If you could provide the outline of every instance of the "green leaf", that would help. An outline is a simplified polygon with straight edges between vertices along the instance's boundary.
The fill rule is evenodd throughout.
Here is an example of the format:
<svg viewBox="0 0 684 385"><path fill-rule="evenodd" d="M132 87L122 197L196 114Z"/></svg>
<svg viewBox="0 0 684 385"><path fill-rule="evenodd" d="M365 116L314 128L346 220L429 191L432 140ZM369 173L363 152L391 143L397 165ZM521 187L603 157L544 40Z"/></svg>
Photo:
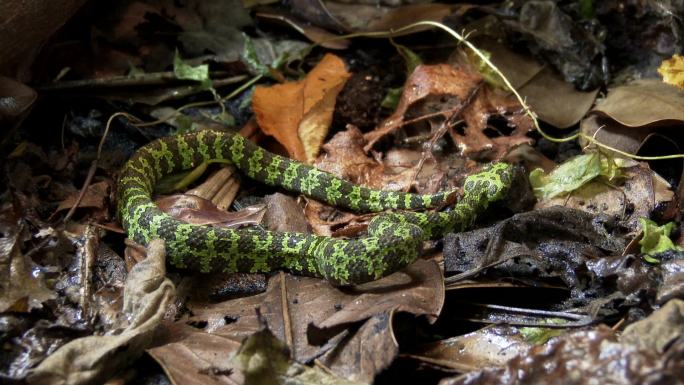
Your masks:
<svg viewBox="0 0 684 385"><path fill-rule="evenodd" d="M398 87L394 88L389 88L385 96L381 102L381 107L386 108L392 110L396 109L397 105L398 105L402 95L403 87Z"/></svg>
<svg viewBox="0 0 684 385"><path fill-rule="evenodd" d="M403 45L396 43L391 37L390 40L391 44L396 48L398 53L402 56L406 65L407 70L407 74L412 74L416 67L422 64L422 60L419 55L407 47Z"/></svg>
<svg viewBox="0 0 684 385"><path fill-rule="evenodd" d="M541 199L547 199L574 191L599 176L602 176L611 181L623 176L619 168L626 165L625 161L621 159L604 156L597 152L590 153L579 155L568 160L559 166L547 175L542 169L536 169L531 172L529 176L530 183L534 190L535 195Z"/></svg>
<svg viewBox="0 0 684 385"><path fill-rule="evenodd" d="M242 56L244 63L249 67L250 71L255 74L260 75L268 76L270 72L268 66L264 65L260 60L257 53L253 40L247 35L243 33L244 40L244 44Z"/></svg>
<svg viewBox="0 0 684 385"><path fill-rule="evenodd" d="M210 81L209 76L209 69L207 64L204 64L194 67L190 65L183 61L177 50L174 59L174 74L178 79L189 80L194 80L200 82L205 82Z"/></svg>
<svg viewBox="0 0 684 385"><path fill-rule="evenodd" d="M643 235L639 243L641 247L641 253L644 254L644 259L651 263L657 263L659 262L653 255L670 250L684 251L684 249L673 243L669 236L675 226L674 222L670 222L662 226L658 226L655 222L645 218L638 218L643 231Z"/></svg>
<svg viewBox="0 0 684 385"><path fill-rule="evenodd" d="M579 4L580 12L581 16L586 19L590 19L594 18L595 14L594 0L579 0Z"/></svg>
<svg viewBox="0 0 684 385"><path fill-rule="evenodd" d="M129 64L129 69L127 74L126 76L130 78L132 78L145 75L145 71L142 69L135 66L129 61L128 66Z"/></svg>
<svg viewBox="0 0 684 385"><path fill-rule="evenodd" d="M528 342L537 345L545 344L551 338L562 335L565 331L561 328L530 327L520 327L518 330L522 337ZM551 318L540 321L545 324L563 325L566 321L558 318Z"/></svg>
<svg viewBox="0 0 684 385"><path fill-rule="evenodd" d="M538 198L547 199L576 190L583 185L601 174L601 164L598 153L590 153L577 156L565 162L559 166L550 173L547 176L542 169L536 169L531 172L529 176L530 182L535 194Z"/></svg>

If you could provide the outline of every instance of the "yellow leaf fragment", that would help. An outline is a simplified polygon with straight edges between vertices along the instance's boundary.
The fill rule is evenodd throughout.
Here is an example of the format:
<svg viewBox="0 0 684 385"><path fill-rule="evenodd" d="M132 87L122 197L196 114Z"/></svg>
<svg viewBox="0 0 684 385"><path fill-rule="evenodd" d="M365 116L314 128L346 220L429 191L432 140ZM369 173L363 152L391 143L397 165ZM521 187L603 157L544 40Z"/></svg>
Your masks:
<svg viewBox="0 0 684 385"><path fill-rule="evenodd" d="M684 89L684 56L674 54L672 58L663 61L657 71L661 74L665 83L679 87L679 88Z"/></svg>

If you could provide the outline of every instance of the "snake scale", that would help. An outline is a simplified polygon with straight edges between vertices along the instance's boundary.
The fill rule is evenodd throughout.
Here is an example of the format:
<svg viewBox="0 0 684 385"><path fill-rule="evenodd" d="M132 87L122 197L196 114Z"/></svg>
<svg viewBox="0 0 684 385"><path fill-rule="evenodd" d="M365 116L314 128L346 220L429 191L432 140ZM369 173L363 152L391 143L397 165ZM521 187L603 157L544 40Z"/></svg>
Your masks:
<svg viewBox="0 0 684 385"><path fill-rule="evenodd" d="M438 207L446 201L451 192L427 195L375 190L357 185L312 167L266 151L238 134L208 130L188 134L158 139L142 147L130 158L121 171L118 188L118 211L123 226L129 237L143 245L158 237L165 241L169 260L173 266L208 272L268 272L284 268L296 274L322 277L337 285L357 284L380 278L408 265L419 256L425 240L436 238L448 232L462 231L473 223L477 215L492 203L506 195L511 183L512 165L498 163L466 178L463 196L451 211L431 212L416 212L403 210L426 210ZM155 184L162 176L189 169L214 158L231 162L250 178L308 196L331 205L359 212L375 212L395 210L378 215L370 221L366 235L355 239L345 239L299 233L266 231L254 229L230 229L190 224L172 218L157 207L151 197Z"/></svg>

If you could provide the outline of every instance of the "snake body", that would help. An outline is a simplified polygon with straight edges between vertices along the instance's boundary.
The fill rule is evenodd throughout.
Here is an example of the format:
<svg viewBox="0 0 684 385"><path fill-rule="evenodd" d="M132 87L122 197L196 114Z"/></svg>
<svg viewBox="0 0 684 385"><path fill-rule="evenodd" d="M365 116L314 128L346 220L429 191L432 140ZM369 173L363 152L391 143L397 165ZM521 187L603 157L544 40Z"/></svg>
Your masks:
<svg viewBox="0 0 684 385"><path fill-rule="evenodd" d="M425 210L443 205L450 192L428 195L375 190L363 187L299 162L266 151L238 134L206 130L189 134L158 139L140 148L125 164L120 174L118 189L118 211L123 226L130 238L143 245L158 237L165 241L168 257L173 266L206 272L268 272L280 269L287 269L297 274L322 277L337 285L357 284L380 278L406 266L419 256L424 241L438 237L448 232L461 231L472 224L478 213L506 195L511 183L511 166L501 162L465 179L463 198L450 211L434 212L415 212L402 210ZM335 206L359 212L378 212L390 209L397 210L378 215L370 221L366 235L356 239L343 239L308 234L247 229L228 229L186 223L173 218L160 210L151 199L154 186L162 176L190 169L206 161L216 159L228 160L249 177L269 185L300 193Z"/></svg>

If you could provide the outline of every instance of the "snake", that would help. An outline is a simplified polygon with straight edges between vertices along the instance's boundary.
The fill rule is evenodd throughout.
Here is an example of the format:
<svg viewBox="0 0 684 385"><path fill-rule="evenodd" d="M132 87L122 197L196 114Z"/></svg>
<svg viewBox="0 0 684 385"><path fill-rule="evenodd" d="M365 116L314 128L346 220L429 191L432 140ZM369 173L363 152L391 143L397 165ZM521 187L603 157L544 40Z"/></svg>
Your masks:
<svg viewBox="0 0 684 385"><path fill-rule="evenodd" d="M203 272L247 273L266 273L283 269L295 274L323 278L335 285L353 285L376 280L407 266L420 256L425 241L438 238L449 232L460 232L472 225L478 216L493 203L504 198L510 190L513 166L506 163L492 163L478 172L466 177L461 198L454 204L449 205L454 191L426 194L379 190L362 186L298 161L269 152L237 133L207 129L185 134L165 137L151 141L134 152L120 171L117 188L119 219L129 238L142 245L158 238L165 241L168 262L175 267ZM188 223L174 218L159 209L152 199L155 185L162 177L192 169L205 162L218 160L232 164L246 176L262 183L304 195L332 206L356 212L382 212L371 219L364 234L353 239L302 233L269 231L253 227L233 229ZM435 210L445 205L451 206L444 210Z"/></svg>

